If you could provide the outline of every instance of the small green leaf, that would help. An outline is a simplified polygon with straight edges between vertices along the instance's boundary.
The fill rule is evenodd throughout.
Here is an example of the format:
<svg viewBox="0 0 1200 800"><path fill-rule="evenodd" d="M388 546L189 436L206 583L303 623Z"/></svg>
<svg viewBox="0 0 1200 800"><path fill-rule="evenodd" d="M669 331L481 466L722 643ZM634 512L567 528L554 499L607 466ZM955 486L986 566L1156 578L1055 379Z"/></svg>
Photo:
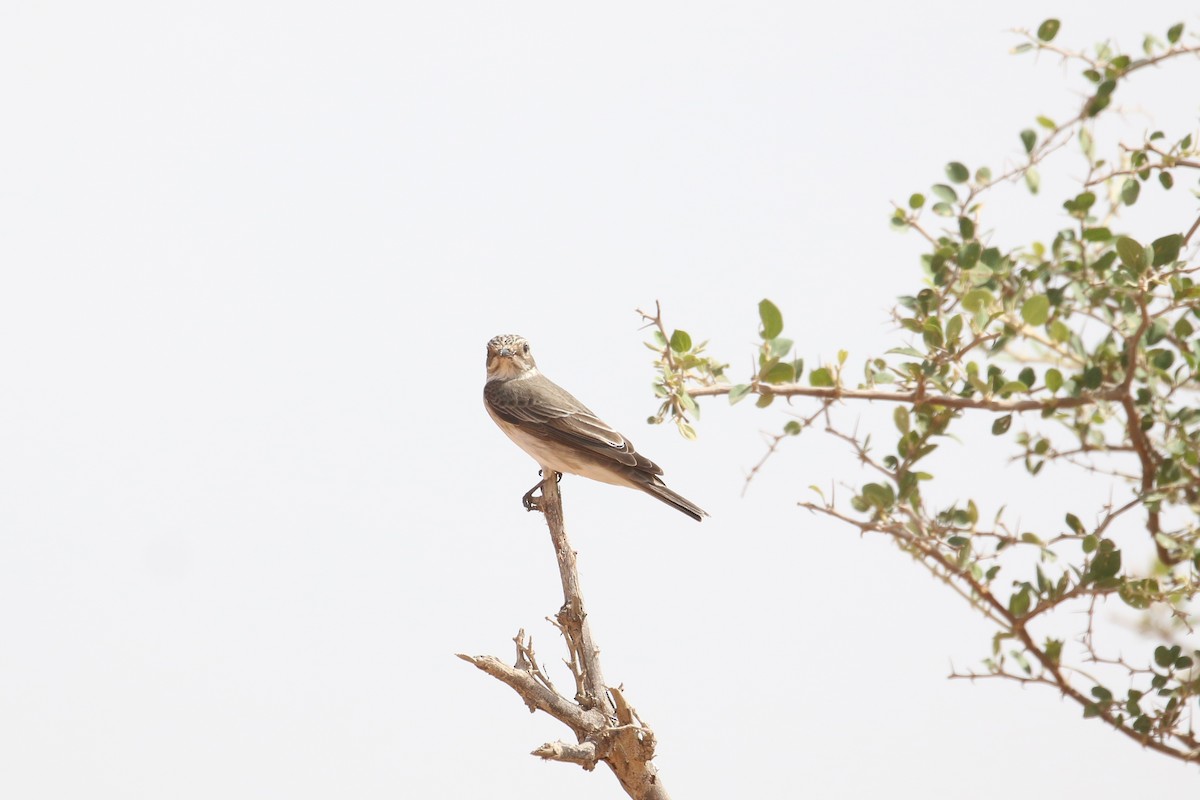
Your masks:
<svg viewBox="0 0 1200 800"><path fill-rule="evenodd" d="M963 321L961 315L955 315L947 322L945 332L945 340L949 343L956 342L960 336L963 325Z"/></svg>
<svg viewBox="0 0 1200 800"><path fill-rule="evenodd" d="M1166 190L1170 190L1174 184L1174 180L1172 174L1166 171L1161 171L1158 176L1158 179L1162 187Z"/></svg>
<svg viewBox="0 0 1200 800"><path fill-rule="evenodd" d="M1031 129L1025 129L1020 132L1020 138L1026 152L1029 153L1033 150L1037 140L1036 132Z"/></svg>
<svg viewBox="0 0 1200 800"><path fill-rule="evenodd" d="M1153 266L1162 266L1172 263L1177 260L1184 243L1184 237L1179 234L1173 234L1154 240L1151 245L1153 253Z"/></svg>
<svg viewBox="0 0 1200 800"><path fill-rule="evenodd" d="M1033 167L1029 167L1025 172L1024 178L1027 187L1031 194L1037 194L1040 187L1040 173Z"/></svg>
<svg viewBox="0 0 1200 800"><path fill-rule="evenodd" d="M1032 326L1039 326L1044 324L1049 317L1050 303L1048 295L1035 295L1027 300L1023 305L1021 311L1021 315L1025 322Z"/></svg>
<svg viewBox="0 0 1200 800"><path fill-rule="evenodd" d="M800 422L796 420L790 420L784 426L784 432L788 435L794 436L800 434L802 430L802 426Z"/></svg>
<svg viewBox="0 0 1200 800"><path fill-rule="evenodd" d="M774 384L789 383L795 380L795 370L793 364L786 362L780 362L771 367L760 379L764 382Z"/></svg>
<svg viewBox="0 0 1200 800"><path fill-rule="evenodd" d="M948 177L953 183L964 183L969 179L970 173L966 166L959 162L951 162L946 165L945 171Z"/></svg>
<svg viewBox="0 0 1200 800"><path fill-rule="evenodd" d="M740 384L732 387L729 392L729 401L731 405L738 403L750 393L752 388L750 384Z"/></svg>
<svg viewBox="0 0 1200 800"><path fill-rule="evenodd" d="M1181 22L1171 26L1167 32L1167 38L1169 43L1174 44L1180 40L1184 27L1184 23Z"/></svg>
<svg viewBox="0 0 1200 800"><path fill-rule="evenodd" d="M1049 325L1049 332L1052 340L1059 343L1067 342L1070 338L1071 334L1070 330L1066 324L1060 319L1056 319Z"/></svg>
<svg viewBox="0 0 1200 800"><path fill-rule="evenodd" d="M1130 237L1122 236L1116 240L1116 249L1121 262L1129 268L1139 272L1146 267L1144 247L1138 242Z"/></svg>
<svg viewBox="0 0 1200 800"><path fill-rule="evenodd" d="M1135 205L1140 193L1140 182L1134 178L1129 178L1124 181L1121 190L1121 200L1125 205L1130 206Z"/></svg>
<svg viewBox="0 0 1200 800"><path fill-rule="evenodd" d="M771 358L780 359L786 356L790 351L793 345L793 340L779 336L769 341L768 345Z"/></svg>
<svg viewBox="0 0 1200 800"><path fill-rule="evenodd" d="M1092 580L1101 580L1114 577L1120 572L1122 559L1120 550L1116 548L1110 540L1105 539L1100 541L1099 546L1093 557L1088 574Z"/></svg>
<svg viewBox="0 0 1200 800"><path fill-rule="evenodd" d="M809 382L812 387L830 387L834 386L832 374L828 368L822 367L812 371L809 376Z"/></svg>
<svg viewBox="0 0 1200 800"><path fill-rule="evenodd" d="M921 208L925 202L925 196L919 193L913 193L910 197L908 202L911 209L916 210Z"/></svg>
<svg viewBox="0 0 1200 800"><path fill-rule="evenodd" d="M973 269L978 262L982 251L981 244L977 241L971 241L964 245L960 250L958 257L959 265L965 270ZM964 217L961 221L967 221Z"/></svg>
<svg viewBox="0 0 1200 800"><path fill-rule="evenodd" d="M903 434L907 434L910 429L910 419L908 410L903 406L897 406L894 410L893 414L894 422L898 430Z"/></svg>
<svg viewBox="0 0 1200 800"><path fill-rule="evenodd" d="M759 304L759 312L762 325L760 336L765 340L775 339L783 331L783 321L781 312L770 300L764 299Z"/></svg>
<svg viewBox="0 0 1200 800"><path fill-rule="evenodd" d="M1022 617L1029 611L1031 599L1031 594L1027 586L1022 586L1022 588L1011 596L1009 606L1009 610L1012 615L1016 617Z"/></svg>
<svg viewBox="0 0 1200 800"><path fill-rule="evenodd" d="M949 203L957 202L958 199L957 194L953 188L945 184L935 184L930 188L934 195L943 201Z"/></svg>
<svg viewBox="0 0 1200 800"><path fill-rule="evenodd" d="M1045 386L1053 393L1058 391L1063 384L1063 377L1061 372L1054 368L1049 368L1044 377Z"/></svg>
<svg viewBox="0 0 1200 800"><path fill-rule="evenodd" d="M990 290L979 288L967 292L962 299L962 306L968 311L974 313L986 310L992 306L994 302L994 298Z"/></svg>
<svg viewBox="0 0 1200 800"><path fill-rule="evenodd" d="M1059 19L1050 18L1042 22L1037 29L1037 35L1038 39L1044 42L1049 42L1053 40L1059 31L1060 23Z"/></svg>
<svg viewBox="0 0 1200 800"><path fill-rule="evenodd" d="M1012 419L1012 413L998 418L993 422L991 430L993 435L1002 435L1008 431L1011 425Z"/></svg>
<svg viewBox="0 0 1200 800"><path fill-rule="evenodd" d="M685 331L678 329L672 333L670 341L670 348L676 352L681 353L691 350L692 342L690 335Z"/></svg>

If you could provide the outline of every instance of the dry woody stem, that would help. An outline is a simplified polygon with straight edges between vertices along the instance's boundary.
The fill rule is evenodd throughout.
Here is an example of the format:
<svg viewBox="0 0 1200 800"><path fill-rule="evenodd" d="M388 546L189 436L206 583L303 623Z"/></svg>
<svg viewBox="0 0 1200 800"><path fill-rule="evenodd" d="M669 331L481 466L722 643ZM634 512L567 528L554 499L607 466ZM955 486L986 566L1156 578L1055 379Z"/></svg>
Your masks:
<svg viewBox="0 0 1200 800"><path fill-rule="evenodd" d="M534 508L543 512L551 536L563 590L564 603L551 621L562 634L568 653L566 664L574 679L575 691L573 698L564 697L554 686L536 658L531 639L527 639L523 628L514 639L517 651L516 665L510 666L496 657L457 655L513 689L530 710L544 712L570 728L577 742L550 741L534 749L531 754L547 760L576 764L590 771L601 761L610 768L629 797L639 800L665 800L669 797L652 762L656 741L652 730L644 724L618 688L606 687L599 657L600 649L593 639L587 619L576 562L576 555L567 538L556 474L547 472Z"/></svg>

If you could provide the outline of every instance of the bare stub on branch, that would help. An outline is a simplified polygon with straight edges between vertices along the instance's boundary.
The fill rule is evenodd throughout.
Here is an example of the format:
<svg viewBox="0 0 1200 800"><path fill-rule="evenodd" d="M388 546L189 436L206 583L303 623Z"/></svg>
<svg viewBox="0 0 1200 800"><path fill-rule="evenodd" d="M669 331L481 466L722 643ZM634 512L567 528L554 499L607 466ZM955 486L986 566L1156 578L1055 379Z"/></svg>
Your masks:
<svg viewBox="0 0 1200 800"><path fill-rule="evenodd" d="M493 656L457 655L513 689L532 712L542 711L570 728L577 742L553 741L537 747L531 753L543 759L576 764L590 771L601 761L611 769L628 796L640 800L665 800L669 797L653 764L656 742L653 731L645 725L619 689L605 686L598 647L592 638L579 581L575 553L566 536L557 475L547 470L541 487L542 495L535 507L544 513L553 543L564 594L564 604L551 621L563 636L568 656L565 662L576 684L574 695L570 699L557 690L537 658L531 638L527 638L523 629L515 636L516 661L513 667Z"/></svg>

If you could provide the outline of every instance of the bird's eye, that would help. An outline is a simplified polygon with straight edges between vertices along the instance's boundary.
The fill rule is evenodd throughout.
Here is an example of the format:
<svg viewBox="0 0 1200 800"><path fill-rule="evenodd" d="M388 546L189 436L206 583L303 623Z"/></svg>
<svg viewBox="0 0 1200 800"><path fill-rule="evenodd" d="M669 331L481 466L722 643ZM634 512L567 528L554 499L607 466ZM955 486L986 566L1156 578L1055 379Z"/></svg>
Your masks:
<svg viewBox="0 0 1200 800"><path fill-rule="evenodd" d="M523 349L524 353L528 354L530 350L530 347L527 342L525 345L524 343Z"/></svg>

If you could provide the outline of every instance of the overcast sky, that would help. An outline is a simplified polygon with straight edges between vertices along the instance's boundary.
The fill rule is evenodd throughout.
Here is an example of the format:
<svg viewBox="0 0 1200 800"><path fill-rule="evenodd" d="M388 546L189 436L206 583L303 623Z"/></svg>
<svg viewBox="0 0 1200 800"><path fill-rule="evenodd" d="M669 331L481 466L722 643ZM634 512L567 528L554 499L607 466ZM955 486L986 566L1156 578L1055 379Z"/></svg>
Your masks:
<svg viewBox="0 0 1200 800"><path fill-rule="evenodd" d="M1047 3L608 3L232 3L8 3L0 14L0 730L0 794L7 798L614 798L613 777L534 759L528 751L567 732L452 653L512 655L511 637L524 626L550 664L562 653L547 617L562 601L544 522L519 506L537 467L493 426L481 406L485 341L499 332L528 336L542 367L664 467L668 484L713 514L701 525L636 492L566 478L566 513L607 674L658 733L660 774L675 797L1120 797L1150 783L1164 795L1196 792L1197 771L1142 750L1045 690L945 680L988 654L991 629L892 547L795 509L810 485L862 480L836 443L816 434L792 442L742 498L743 476L783 418L709 402L696 443L648 425L651 370L635 310L661 300L669 319L745 370L761 297L773 297L810 364L848 347L855 361L896 344L887 314L896 296L919 289L918 242L888 230L889 204L940 179L947 160L1002 167L1036 114L1068 115L1081 85L1052 61L1010 57L1011 26L1037 26ZM1193 2L1060 2L1063 43L1085 45L1112 34L1129 47L1181 20L1200 28ZM967 458L962 486L1019 507L1024 519L1062 519L1061 492L1108 489L1046 482L1019 496L1005 459ZM1168 121L1130 109L1129 137L1154 123L1195 129L1200 77L1196 69L1147 78L1136 104ZM1011 245L1056 230L1063 213L1054 194L1005 212Z"/></svg>

